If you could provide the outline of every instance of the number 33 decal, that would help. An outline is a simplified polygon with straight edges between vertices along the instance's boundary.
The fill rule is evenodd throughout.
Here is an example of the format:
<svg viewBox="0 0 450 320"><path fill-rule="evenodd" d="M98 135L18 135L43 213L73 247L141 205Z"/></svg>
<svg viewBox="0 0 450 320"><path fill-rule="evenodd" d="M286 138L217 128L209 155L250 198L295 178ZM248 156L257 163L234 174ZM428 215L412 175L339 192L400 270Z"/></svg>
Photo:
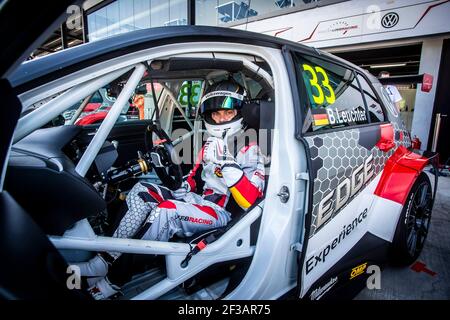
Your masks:
<svg viewBox="0 0 450 320"><path fill-rule="evenodd" d="M316 104L323 104L325 100L329 104L333 104L335 101L335 94L333 89L329 83L329 80L327 75L323 68L316 66L313 70L313 67L307 64L303 64L303 69L311 74L312 78L310 81L311 86L316 88L319 95L318 96L312 95L313 99ZM317 74L321 74L323 78L319 86ZM329 94L330 95L325 95L322 88L326 88Z"/></svg>

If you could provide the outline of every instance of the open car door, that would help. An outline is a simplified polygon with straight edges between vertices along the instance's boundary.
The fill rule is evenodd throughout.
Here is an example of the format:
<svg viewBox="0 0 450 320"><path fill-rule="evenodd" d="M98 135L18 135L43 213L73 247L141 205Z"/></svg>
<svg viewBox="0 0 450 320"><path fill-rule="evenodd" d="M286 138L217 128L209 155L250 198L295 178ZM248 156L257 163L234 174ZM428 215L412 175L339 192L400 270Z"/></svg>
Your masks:
<svg viewBox="0 0 450 320"><path fill-rule="evenodd" d="M13 134L22 109L21 103L14 92L6 77L39 45L67 18L66 9L75 1L63 0L42 10L42 2L15 1L4 1L0 7L0 34L3 42L0 57L0 121L0 186L0 259L2 263L0 267L0 299L83 299L87 297L77 290L69 290L66 283L67 277L67 264L39 227L7 191L3 190L3 186Z"/></svg>

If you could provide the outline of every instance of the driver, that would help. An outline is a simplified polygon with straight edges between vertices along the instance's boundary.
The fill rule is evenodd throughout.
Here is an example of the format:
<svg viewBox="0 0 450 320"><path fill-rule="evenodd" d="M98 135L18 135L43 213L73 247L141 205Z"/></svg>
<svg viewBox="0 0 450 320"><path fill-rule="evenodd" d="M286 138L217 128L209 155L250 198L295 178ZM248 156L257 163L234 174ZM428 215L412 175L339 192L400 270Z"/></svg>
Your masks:
<svg viewBox="0 0 450 320"><path fill-rule="evenodd" d="M210 86L202 99L200 109L209 137L200 152L193 168L179 190L173 191L155 184L141 182L134 185L126 199L128 209L112 237L122 238L139 238L147 240L167 241L175 235L187 237L197 233L225 226L231 219L231 214L225 208L229 201L235 201L242 209L248 209L258 198L262 197L264 186L264 160L256 141L245 142L244 135L246 128L240 111L247 100L247 91L234 81L226 80ZM112 284L106 276L109 267L122 254L117 252L100 253L89 261L78 265L82 276L97 277L95 284L88 290L97 299L104 299L118 292L120 288ZM198 186L204 184L202 193Z"/></svg>

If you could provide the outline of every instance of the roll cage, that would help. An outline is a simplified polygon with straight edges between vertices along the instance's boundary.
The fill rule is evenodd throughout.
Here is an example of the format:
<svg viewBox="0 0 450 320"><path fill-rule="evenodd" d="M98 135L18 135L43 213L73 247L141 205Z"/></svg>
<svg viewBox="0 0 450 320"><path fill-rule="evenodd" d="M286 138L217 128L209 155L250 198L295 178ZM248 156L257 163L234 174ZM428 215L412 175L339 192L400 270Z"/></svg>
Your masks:
<svg viewBox="0 0 450 320"><path fill-rule="evenodd" d="M167 56L160 56L156 59L145 59L140 62L116 68L100 75L95 73L89 77L85 75L80 78L71 75L60 81L34 89L35 95L26 92L21 96L25 109L34 104L42 104L39 108L21 118L14 136L15 144L78 101L84 100L82 106L99 89L120 78L123 83L123 88L74 169L81 177L85 176L117 120L123 108L140 82L148 80L157 81L164 79L175 80L179 79L202 80L206 83L226 72L241 72L243 77L252 77L261 85L260 98L273 96L274 81L271 75L260 65L265 61L255 55L220 52L193 52ZM188 266L180 265L193 248L187 243L161 242L142 240L110 238L96 235L86 218L77 222L73 228L67 231L61 236L48 236L58 250L115 251L126 253L157 255L164 255L166 259L167 278L163 280L133 298L136 299L154 299L160 297L172 289L195 275L202 270L219 262L241 259L252 256L255 251L255 245L250 242L250 228L261 216L264 205L264 200L251 208L236 224L232 225L226 233L191 260ZM188 134L175 140L174 144L180 143L202 129L194 125L185 113L174 92L161 81L164 94L161 98L161 105L168 101L179 111L191 130ZM152 71L152 67L162 65L161 69ZM199 149L202 144L197 144L194 149ZM199 68L204 71L199 73Z"/></svg>

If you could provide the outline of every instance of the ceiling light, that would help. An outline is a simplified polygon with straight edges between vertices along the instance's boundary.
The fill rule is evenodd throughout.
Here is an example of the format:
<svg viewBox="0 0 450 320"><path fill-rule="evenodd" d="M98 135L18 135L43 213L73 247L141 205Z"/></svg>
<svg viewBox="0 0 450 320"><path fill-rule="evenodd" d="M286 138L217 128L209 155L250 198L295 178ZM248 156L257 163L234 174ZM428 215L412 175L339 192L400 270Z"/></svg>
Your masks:
<svg viewBox="0 0 450 320"><path fill-rule="evenodd" d="M391 64L381 64L373 65L369 65L369 67L373 69L384 68L398 67L402 67L407 65L407 63L393 63Z"/></svg>

